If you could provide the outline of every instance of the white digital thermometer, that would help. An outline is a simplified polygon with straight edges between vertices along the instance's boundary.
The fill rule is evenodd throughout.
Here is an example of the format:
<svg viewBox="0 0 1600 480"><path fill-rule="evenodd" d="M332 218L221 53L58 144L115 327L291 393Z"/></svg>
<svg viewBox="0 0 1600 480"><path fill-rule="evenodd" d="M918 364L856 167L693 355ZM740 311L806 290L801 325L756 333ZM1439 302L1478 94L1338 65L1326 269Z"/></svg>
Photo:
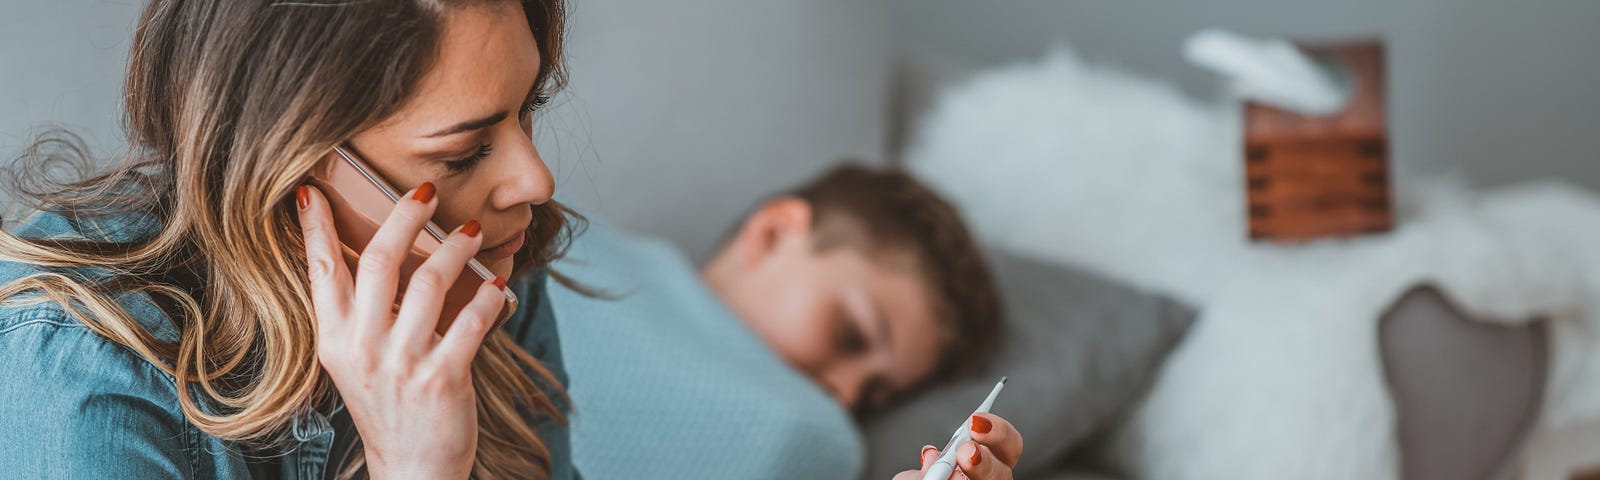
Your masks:
<svg viewBox="0 0 1600 480"><path fill-rule="evenodd" d="M941 451L939 458L929 467L922 480L948 480L956 468L956 451L960 445L965 443L971 439L970 432L971 415L956 428L948 443ZM1002 377L987 397L973 413L973 415L989 412L995 400L1007 381L1007 377Z"/></svg>

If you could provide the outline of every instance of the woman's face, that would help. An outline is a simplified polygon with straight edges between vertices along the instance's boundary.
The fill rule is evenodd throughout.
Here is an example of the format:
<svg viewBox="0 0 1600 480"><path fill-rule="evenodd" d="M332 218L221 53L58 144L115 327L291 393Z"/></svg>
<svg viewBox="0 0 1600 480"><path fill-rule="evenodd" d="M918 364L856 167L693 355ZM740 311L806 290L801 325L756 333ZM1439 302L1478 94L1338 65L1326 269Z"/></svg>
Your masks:
<svg viewBox="0 0 1600 480"><path fill-rule="evenodd" d="M531 141L531 108L542 102L535 80L542 60L520 2L506 1L459 9L447 14L436 61L419 83L415 93L397 113L349 140L354 150L398 189L407 190L429 181L435 184L440 202L433 220L448 231L474 218L482 224L483 248L476 258L502 276L510 274L510 257L521 248L533 215L529 207L550 201L554 188L552 176Z"/></svg>

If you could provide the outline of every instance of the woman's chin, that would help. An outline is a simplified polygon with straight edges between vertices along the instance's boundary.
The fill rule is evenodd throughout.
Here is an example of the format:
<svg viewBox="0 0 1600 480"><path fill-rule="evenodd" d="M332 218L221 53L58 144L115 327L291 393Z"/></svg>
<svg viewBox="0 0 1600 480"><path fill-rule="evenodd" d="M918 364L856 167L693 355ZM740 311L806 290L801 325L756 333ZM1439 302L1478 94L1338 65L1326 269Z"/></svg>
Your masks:
<svg viewBox="0 0 1600 480"><path fill-rule="evenodd" d="M515 256L501 259L485 265L493 274L500 277L504 277L509 279L513 272L515 264Z"/></svg>

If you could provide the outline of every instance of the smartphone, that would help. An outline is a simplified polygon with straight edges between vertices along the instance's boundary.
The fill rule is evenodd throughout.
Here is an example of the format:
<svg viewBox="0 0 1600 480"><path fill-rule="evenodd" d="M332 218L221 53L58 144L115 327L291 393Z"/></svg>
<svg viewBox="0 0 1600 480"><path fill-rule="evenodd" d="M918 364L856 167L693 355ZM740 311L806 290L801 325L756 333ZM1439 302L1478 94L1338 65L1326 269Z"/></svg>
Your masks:
<svg viewBox="0 0 1600 480"><path fill-rule="evenodd" d="M309 174L310 181L327 198L331 208L336 231L342 244L346 261L354 273L360 255L401 197L399 192L347 146L336 146L332 155ZM464 272L445 294L440 319L453 319L473 298L482 282L493 280L497 275L474 257L465 265L471 274ZM410 277L432 253L441 246L448 233L430 220L414 241L400 269L400 281L395 306L396 312ZM496 329L514 313L518 305L518 297L508 288L503 290L504 303L496 321Z"/></svg>

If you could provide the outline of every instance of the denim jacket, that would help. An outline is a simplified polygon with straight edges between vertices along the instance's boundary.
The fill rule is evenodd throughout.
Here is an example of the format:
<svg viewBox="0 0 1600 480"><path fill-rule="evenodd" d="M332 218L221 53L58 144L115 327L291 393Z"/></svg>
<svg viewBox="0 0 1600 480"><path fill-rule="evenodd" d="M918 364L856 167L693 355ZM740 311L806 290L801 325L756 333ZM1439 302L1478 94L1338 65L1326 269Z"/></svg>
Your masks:
<svg viewBox="0 0 1600 480"><path fill-rule="evenodd" d="M190 423L178 407L175 379L131 350L96 334L52 301L27 305L0 305L0 477L39 479L71 478L248 479L321 479L337 465L329 465L337 435L354 433L340 404L292 420L292 447L285 454L263 455L204 433ZM545 275L519 279L513 286L526 304L504 327L521 346L541 361L565 385L567 381L557 333L545 291ZM148 216L126 214L90 223L40 212L13 233L30 238L69 238L102 241L131 241L153 232L157 224ZM176 341L179 332L148 294L128 293L112 297L151 335L164 341ZM570 461L569 433L565 426L546 418L536 427L552 453L552 479L578 479ZM0 284L38 273L48 272L95 276L103 272L67 272L34 265L0 262Z"/></svg>

